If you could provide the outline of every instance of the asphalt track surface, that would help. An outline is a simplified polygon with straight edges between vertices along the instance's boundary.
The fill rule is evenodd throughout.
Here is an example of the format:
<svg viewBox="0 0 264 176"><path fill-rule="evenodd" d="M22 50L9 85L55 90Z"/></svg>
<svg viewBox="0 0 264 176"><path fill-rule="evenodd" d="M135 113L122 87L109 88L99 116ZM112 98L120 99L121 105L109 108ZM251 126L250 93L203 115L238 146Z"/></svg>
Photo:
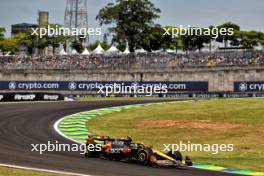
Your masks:
<svg viewBox="0 0 264 176"><path fill-rule="evenodd" d="M63 144L72 143L72 142L57 134L53 127L54 123L59 119L65 116L83 111L101 108L132 104L145 103L150 101L92 101L88 102L68 102L26 103L0 104L0 163L7 164L12 164L21 166L70 172L83 174L109 176L222 176L235 175L231 174L190 168L183 168L179 169L173 168L155 168L142 166L135 164L104 160L100 159L91 159L83 158L79 153L73 152L53 152L42 155L36 152L31 152L31 144L47 144L48 141L58 141Z"/></svg>

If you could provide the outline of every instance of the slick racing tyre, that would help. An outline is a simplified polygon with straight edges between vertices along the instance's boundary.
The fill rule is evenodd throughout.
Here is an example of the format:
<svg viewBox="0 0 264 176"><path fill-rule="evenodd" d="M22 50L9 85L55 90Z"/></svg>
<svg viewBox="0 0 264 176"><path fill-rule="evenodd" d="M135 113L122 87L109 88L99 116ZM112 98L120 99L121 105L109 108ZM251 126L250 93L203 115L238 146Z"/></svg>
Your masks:
<svg viewBox="0 0 264 176"><path fill-rule="evenodd" d="M100 155L100 153L96 151L86 151L86 153L84 155L85 157L90 158L98 158Z"/></svg>
<svg viewBox="0 0 264 176"><path fill-rule="evenodd" d="M85 157L90 158L98 158L100 156L100 152L98 151L94 151L88 150L88 147L87 146L90 144L94 145L95 147L96 145L96 143L86 143L88 144L86 144L87 149L84 155Z"/></svg>

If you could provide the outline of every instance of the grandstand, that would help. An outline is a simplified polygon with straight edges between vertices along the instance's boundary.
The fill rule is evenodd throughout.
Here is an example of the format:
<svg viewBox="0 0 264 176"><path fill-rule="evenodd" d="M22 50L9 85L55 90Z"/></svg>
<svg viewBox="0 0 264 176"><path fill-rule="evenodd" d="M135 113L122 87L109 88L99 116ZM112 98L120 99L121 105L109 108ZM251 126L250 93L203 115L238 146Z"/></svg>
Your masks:
<svg viewBox="0 0 264 176"><path fill-rule="evenodd" d="M85 56L71 55L73 56L42 56L38 57L30 56L0 56L0 65L1 69L41 69L84 70L97 70L104 69L115 70L142 69L146 70L151 69L176 68L193 67L219 67L223 66L228 67L239 66L243 67L253 65L264 65L264 52L260 51L247 51L243 52L228 52L204 53L183 54L163 53L145 53L129 54L125 55L121 54L104 55L100 54L93 54Z"/></svg>

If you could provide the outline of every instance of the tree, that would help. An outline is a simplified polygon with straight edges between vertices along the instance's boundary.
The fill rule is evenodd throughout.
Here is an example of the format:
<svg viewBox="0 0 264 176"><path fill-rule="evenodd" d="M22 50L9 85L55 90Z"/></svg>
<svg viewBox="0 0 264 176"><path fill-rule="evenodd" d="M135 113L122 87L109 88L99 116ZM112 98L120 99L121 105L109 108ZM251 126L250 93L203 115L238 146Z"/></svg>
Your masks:
<svg viewBox="0 0 264 176"><path fill-rule="evenodd" d="M11 52L13 53L19 49L19 47L17 41L13 38L6 38L8 39L1 40L0 43L0 49L1 49L3 53Z"/></svg>
<svg viewBox="0 0 264 176"><path fill-rule="evenodd" d="M212 33L211 32L209 37L208 35L209 45L209 50L211 54L212 48L212 41L215 41L215 39ZM209 28L211 31L215 28L213 25L210 25Z"/></svg>
<svg viewBox="0 0 264 176"><path fill-rule="evenodd" d="M59 47L61 43L62 44L65 44L69 37L61 35L57 36L51 36L47 37L46 43L48 47L48 45L52 46L53 52L53 56L55 53L55 49Z"/></svg>
<svg viewBox="0 0 264 176"><path fill-rule="evenodd" d="M142 47L146 50L150 52L153 51L158 50L162 48L162 43L163 45L164 40L163 40L165 36L163 34L164 32L162 28L158 25L157 26L151 27L150 31L146 37L142 42Z"/></svg>
<svg viewBox="0 0 264 176"><path fill-rule="evenodd" d="M31 45L32 43L32 39L31 41L30 35L29 35L26 33L18 33L14 38L17 42L19 45Z"/></svg>
<svg viewBox="0 0 264 176"><path fill-rule="evenodd" d="M100 25L106 24L104 25L116 25L110 29L109 27L109 32L114 33L113 37L113 41L123 45L124 43L128 42L131 51L134 52L135 48L143 47L144 43L143 42L148 38L148 34L152 26L154 26L154 20L159 18L160 9L155 7L153 3L149 0L116 0L116 3L108 3L106 7L102 8L96 18L100 21Z"/></svg>
<svg viewBox="0 0 264 176"><path fill-rule="evenodd" d="M103 37L103 41L104 43L108 43L107 34L105 33Z"/></svg>
<svg viewBox="0 0 264 176"><path fill-rule="evenodd" d="M97 47L99 44L100 43L103 49L106 50L110 48L111 46L104 42L101 42L98 40L93 43L89 45L89 49L92 51L97 48Z"/></svg>
<svg viewBox="0 0 264 176"><path fill-rule="evenodd" d="M24 47L28 49L26 50L30 53L28 54L32 54L35 47L36 40L36 36L30 34L32 33L30 29L29 31L25 32L23 32L16 34L14 38L16 41L19 47L23 46Z"/></svg>
<svg viewBox="0 0 264 176"><path fill-rule="evenodd" d="M164 35L165 30L168 30L171 35L172 32L172 30L177 28L178 27L169 26L165 26L162 30L162 36L157 36L160 37L161 43L161 47L163 50L170 49L175 49L177 53L178 48L179 49L183 49L184 48L183 44L183 40L182 40L181 36L175 36L173 37L170 35Z"/></svg>
<svg viewBox="0 0 264 176"><path fill-rule="evenodd" d="M183 45L183 50L187 52L190 51L201 50L204 46L204 41L203 36L187 35L183 35L185 36L181 36L181 38Z"/></svg>
<svg viewBox="0 0 264 176"><path fill-rule="evenodd" d="M264 33L260 32L260 37L261 35L260 39L260 43L264 48Z"/></svg>
<svg viewBox="0 0 264 176"><path fill-rule="evenodd" d="M261 34L260 32L252 31L240 31L238 34L238 35L240 39L240 43L243 47L248 48L254 48L254 47L259 45L261 42Z"/></svg>
<svg viewBox="0 0 264 176"><path fill-rule="evenodd" d="M221 35L219 32L219 35L217 39L215 40L218 42L224 42L225 46L225 49L228 45L228 41L232 42L231 43L231 45L236 46L238 43L237 39L235 35ZM221 29L226 29L227 32L229 29L233 29L234 31L235 32L240 31L240 26L234 23L228 22L226 23L225 23L219 26L218 27L219 31Z"/></svg>
<svg viewBox="0 0 264 176"><path fill-rule="evenodd" d="M53 56L55 53L55 49L59 47L61 43L62 44L66 45L66 42L72 38L70 37L62 34L60 35L56 35L46 36L46 43L48 47L49 45L52 46L53 52ZM49 24L49 25L51 29L55 29L61 26L58 24ZM77 51L79 51L78 49Z"/></svg>
<svg viewBox="0 0 264 176"><path fill-rule="evenodd" d="M71 47L77 51L78 53L82 53L84 49L84 48L81 42L77 40L74 40L71 45Z"/></svg>
<svg viewBox="0 0 264 176"><path fill-rule="evenodd" d="M5 35L3 34L6 32L5 28L1 28L0 26L0 41L4 39Z"/></svg>
<svg viewBox="0 0 264 176"><path fill-rule="evenodd" d="M52 46L53 52L52 50L54 56L55 53L55 49L59 47L60 45L61 44L66 45L66 42L69 41L74 41L75 39L76 38L72 37L65 35L62 34L60 35L53 34L55 35L50 35L46 34L46 36L42 36L42 38L41 38L38 36L33 36L35 37L34 41L35 41L34 47L35 46L43 52L44 49L49 46ZM52 29L56 30L56 29L61 26L57 24L49 24L49 28ZM48 26L46 26L46 27L48 31Z"/></svg>
<svg viewBox="0 0 264 176"><path fill-rule="evenodd" d="M210 43L211 38L210 36L202 35L198 35L196 36L197 35L193 36L192 40L191 41L192 48L195 50L198 49L200 52L201 50L204 46L205 43Z"/></svg>

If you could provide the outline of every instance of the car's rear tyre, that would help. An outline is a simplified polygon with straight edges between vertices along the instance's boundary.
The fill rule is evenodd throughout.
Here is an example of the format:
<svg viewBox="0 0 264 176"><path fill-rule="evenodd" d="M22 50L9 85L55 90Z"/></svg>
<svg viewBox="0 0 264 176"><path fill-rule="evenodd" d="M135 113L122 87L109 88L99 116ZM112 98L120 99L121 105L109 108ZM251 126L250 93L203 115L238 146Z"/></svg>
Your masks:
<svg viewBox="0 0 264 176"><path fill-rule="evenodd" d="M96 151L88 150L88 145L91 144L95 146L96 146L96 143L87 143L86 145L87 149L86 153L84 155L85 157L90 158L96 158L100 156L100 152L98 151Z"/></svg>
<svg viewBox="0 0 264 176"><path fill-rule="evenodd" d="M90 158L98 158L100 155L100 153L96 151L87 151L84 155L85 157Z"/></svg>
<svg viewBox="0 0 264 176"><path fill-rule="evenodd" d="M86 156L84 157L91 158L93 154L92 153L91 151L85 151L87 152L83 155Z"/></svg>

